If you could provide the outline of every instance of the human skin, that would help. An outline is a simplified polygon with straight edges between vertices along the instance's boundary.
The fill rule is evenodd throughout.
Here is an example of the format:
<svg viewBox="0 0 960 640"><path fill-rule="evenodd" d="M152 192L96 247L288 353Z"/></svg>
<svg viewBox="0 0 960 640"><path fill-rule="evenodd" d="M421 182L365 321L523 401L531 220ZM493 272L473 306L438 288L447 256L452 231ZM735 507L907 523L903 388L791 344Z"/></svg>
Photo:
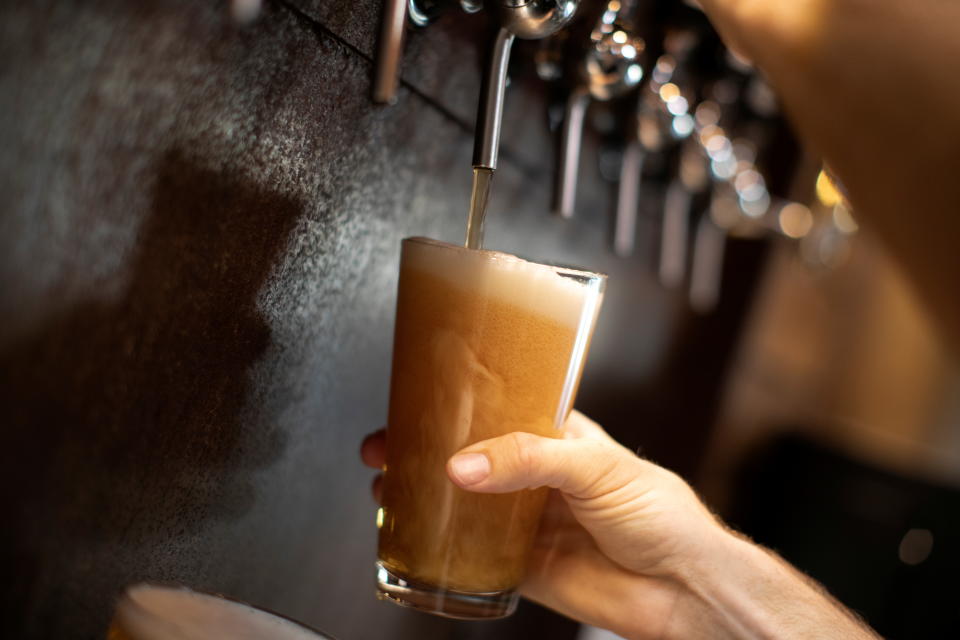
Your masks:
<svg viewBox="0 0 960 640"><path fill-rule="evenodd" d="M960 234L960 73L960 2L945 0L700 0L703 8L728 45L753 61L774 87L802 142L821 155L846 189L858 221L867 230L876 234L911 282L955 354L960 355L960 251L956 250Z"/></svg>
<svg viewBox="0 0 960 640"><path fill-rule="evenodd" d="M495 493L545 486L555 489L541 524L522 591L524 596L579 621L609 629L627 638L792 638L815 637L875 638L871 632L814 583L776 556L728 529L705 507L689 486L677 475L637 456L614 441L594 422L574 411L565 425L563 441L519 432L477 443L459 452L447 465L450 480L466 490ZM360 450L365 463L377 469L384 461L383 431L368 436ZM379 494L379 478L374 481L374 496Z"/></svg>

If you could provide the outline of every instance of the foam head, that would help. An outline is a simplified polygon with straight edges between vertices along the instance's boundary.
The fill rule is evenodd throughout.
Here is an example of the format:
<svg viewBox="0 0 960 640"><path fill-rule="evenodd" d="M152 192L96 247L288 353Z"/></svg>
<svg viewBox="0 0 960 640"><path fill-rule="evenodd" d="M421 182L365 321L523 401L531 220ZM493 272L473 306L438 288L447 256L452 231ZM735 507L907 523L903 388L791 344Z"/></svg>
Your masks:
<svg viewBox="0 0 960 640"><path fill-rule="evenodd" d="M477 295L491 297L549 318L561 324L576 328L581 324L586 307L591 311L599 304L605 280L601 274L531 262L511 254L495 251L470 249L425 238L411 238L405 245L402 268L410 268L429 273Z"/></svg>

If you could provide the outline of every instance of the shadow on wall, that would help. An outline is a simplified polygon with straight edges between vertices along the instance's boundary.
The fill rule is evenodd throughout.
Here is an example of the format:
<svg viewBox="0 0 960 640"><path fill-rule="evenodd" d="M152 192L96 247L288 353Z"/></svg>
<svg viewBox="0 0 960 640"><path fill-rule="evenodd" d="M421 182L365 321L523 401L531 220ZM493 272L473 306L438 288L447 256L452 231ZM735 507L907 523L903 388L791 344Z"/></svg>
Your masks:
<svg viewBox="0 0 960 640"><path fill-rule="evenodd" d="M128 287L116 302L81 304L53 318L0 356L0 402L3 409L2 482L9 543L2 546L12 557L13 619L34 620L76 608L76 599L101 598L158 564L154 547L196 529L204 519L237 517L249 508L254 498L248 470L269 465L283 451L283 438L246 408L252 387L248 372L267 350L271 331L255 305L257 296L279 258L303 206L298 202L247 186L239 176L213 173L174 151L160 161L152 207L140 229ZM84 567L83 549L100 543L133 550L133 565Z"/></svg>

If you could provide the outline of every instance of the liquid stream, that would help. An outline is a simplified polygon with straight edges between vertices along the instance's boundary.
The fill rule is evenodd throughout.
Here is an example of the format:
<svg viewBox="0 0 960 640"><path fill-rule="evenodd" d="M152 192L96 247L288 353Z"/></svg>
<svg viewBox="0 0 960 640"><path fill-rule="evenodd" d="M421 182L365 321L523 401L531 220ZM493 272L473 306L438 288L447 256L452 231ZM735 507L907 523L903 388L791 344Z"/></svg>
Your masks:
<svg viewBox="0 0 960 640"><path fill-rule="evenodd" d="M493 170L476 166L473 170L473 179L465 245L469 249L483 249L483 227L493 174Z"/></svg>

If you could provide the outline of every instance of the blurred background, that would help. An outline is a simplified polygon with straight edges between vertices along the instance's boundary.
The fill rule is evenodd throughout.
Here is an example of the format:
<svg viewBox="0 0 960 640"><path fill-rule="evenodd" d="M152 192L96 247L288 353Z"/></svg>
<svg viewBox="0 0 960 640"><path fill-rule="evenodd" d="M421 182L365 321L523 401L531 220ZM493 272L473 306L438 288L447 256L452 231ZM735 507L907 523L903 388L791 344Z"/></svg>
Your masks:
<svg viewBox="0 0 960 640"><path fill-rule="evenodd" d="M510 620L482 623L453 622L405 610L374 598L375 509L357 449L363 437L385 421L399 241L410 234L462 242L469 196L473 134L481 77L496 21L475 2L412 2L399 55L399 82L391 105L373 102L384 6L340 0L38 1L0 4L0 310L0 467L3 471L4 638L103 638L117 594L133 581L170 581L225 594L280 612L344 639L586 637L593 633L528 602ZM726 51L699 11L679 1L584 1L572 26L547 41L517 41L511 60L500 163L488 212L486 246L609 273L609 288L577 404L629 447L685 476L729 522L806 571L888 638L947 638L960 626L960 371L900 274L831 181L819 158L794 138L761 74ZM890 153L910 153L905 140Z"/></svg>

